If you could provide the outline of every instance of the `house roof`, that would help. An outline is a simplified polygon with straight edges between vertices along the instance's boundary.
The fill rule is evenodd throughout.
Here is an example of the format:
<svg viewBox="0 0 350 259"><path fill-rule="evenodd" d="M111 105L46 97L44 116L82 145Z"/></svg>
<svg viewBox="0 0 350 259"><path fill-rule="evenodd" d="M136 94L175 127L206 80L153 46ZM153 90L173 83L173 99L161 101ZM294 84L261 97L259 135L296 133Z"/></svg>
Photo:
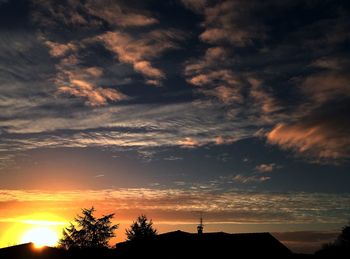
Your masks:
<svg viewBox="0 0 350 259"><path fill-rule="evenodd" d="M196 233L189 233L178 230L176 231L160 234L152 240L133 242L128 241L117 244L117 249L121 251L126 251L129 253L137 253L141 251L144 255L149 251L155 251L159 254L162 254L163 258L173 257L186 255L196 258L202 256L206 257L210 255L215 256L231 254L234 255L247 255L287 256L291 254L290 250L269 233L253 233L231 234L222 232L204 233L201 236Z"/></svg>

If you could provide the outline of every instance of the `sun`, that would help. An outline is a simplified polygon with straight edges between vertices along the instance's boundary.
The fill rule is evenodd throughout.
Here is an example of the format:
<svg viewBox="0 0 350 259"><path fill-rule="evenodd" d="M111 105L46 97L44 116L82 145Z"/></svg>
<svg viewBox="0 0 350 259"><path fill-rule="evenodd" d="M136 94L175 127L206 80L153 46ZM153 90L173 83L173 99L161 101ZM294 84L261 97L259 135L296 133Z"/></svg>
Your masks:
<svg viewBox="0 0 350 259"><path fill-rule="evenodd" d="M43 226L41 227L35 227L29 230L23 235L22 239L22 243L27 243L32 242L36 248L40 248L44 246L53 246L57 245L59 237L58 237L57 233L48 227Z"/></svg>

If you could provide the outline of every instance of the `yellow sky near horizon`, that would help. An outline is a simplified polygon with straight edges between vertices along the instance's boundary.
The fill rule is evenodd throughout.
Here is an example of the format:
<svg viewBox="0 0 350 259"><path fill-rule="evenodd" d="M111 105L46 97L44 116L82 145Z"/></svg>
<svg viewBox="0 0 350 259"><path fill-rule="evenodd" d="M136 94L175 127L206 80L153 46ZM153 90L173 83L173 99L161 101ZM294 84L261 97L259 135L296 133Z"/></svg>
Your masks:
<svg viewBox="0 0 350 259"><path fill-rule="evenodd" d="M303 210L304 216L299 216L300 211L298 207L307 208L316 203L323 200L324 196L316 194L293 194L244 192L234 191L223 194L215 194L201 190L186 191L178 189L126 188L122 189L88 190L60 191L22 190L1 190L0 195L0 248L21 243L27 232L37 228L46 228L60 236L64 227L68 225L83 208L96 207L95 217L99 217L105 214L116 213L112 223L120 225L116 232L117 237L110 240L110 246L125 240L125 231L139 214L146 214L148 218L152 219L159 233L178 230L190 232L196 232L200 211L204 212L205 232L223 231L230 233L253 232L277 232L310 230L321 231L338 229L347 222L330 222L325 224L320 221L313 221L315 211L310 209L309 216ZM332 197L328 194L327 201L322 204L327 209L332 210L334 204L347 204L348 198L344 196L341 201L337 195L333 199L338 202L328 202ZM297 204L296 209L291 209L293 204ZM291 216L296 219L292 223Z"/></svg>

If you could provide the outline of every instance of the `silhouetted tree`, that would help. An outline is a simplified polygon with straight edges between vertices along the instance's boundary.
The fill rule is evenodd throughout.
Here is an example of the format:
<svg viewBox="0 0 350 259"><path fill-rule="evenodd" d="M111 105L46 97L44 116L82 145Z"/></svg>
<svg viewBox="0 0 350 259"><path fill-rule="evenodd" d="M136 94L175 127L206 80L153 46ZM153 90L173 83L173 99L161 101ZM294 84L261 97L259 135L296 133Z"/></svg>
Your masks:
<svg viewBox="0 0 350 259"><path fill-rule="evenodd" d="M324 244L320 250L315 253L316 255L317 256L325 258L350 258L350 222L349 224L343 227L341 232L335 241L327 244Z"/></svg>
<svg viewBox="0 0 350 259"><path fill-rule="evenodd" d="M129 241L140 240L149 239L153 238L157 235L157 231L154 227L153 229L153 224L152 220L148 220L146 216L147 215L140 215L137 219L130 227L130 229L126 229L126 234Z"/></svg>
<svg viewBox="0 0 350 259"><path fill-rule="evenodd" d="M118 225L113 225L111 220L114 216L114 214L105 215L100 218L96 218L92 215L95 211L94 207L88 209L82 209L82 215L78 215L74 220L74 224L70 222L70 226L63 230L63 237L59 241L59 246L60 246L66 249L75 248L95 248L108 247L108 240L113 237L115 237L114 231L118 228Z"/></svg>
<svg viewBox="0 0 350 259"><path fill-rule="evenodd" d="M336 245L337 244L341 246L350 247L350 223L349 221L349 225L343 227L342 230L341 234L338 237L336 241Z"/></svg>

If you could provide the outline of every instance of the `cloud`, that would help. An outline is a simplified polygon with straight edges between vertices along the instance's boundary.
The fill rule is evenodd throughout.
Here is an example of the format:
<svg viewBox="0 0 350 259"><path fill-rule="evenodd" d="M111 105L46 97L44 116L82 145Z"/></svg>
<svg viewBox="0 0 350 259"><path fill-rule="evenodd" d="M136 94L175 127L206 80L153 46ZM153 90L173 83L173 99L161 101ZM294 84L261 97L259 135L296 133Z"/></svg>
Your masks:
<svg viewBox="0 0 350 259"><path fill-rule="evenodd" d="M341 57L326 57L328 58L324 57L316 60L311 64L311 66L324 69L337 70L341 70L342 65L344 65L345 64L340 64Z"/></svg>
<svg viewBox="0 0 350 259"><path fill-rule="evenodd" d="M201 8L192 8L191 5L198 6L190 0L188 4L185 0L184 5L189 8L203 15L203 21L200 25L205 29L198 37L201 42L210 43L202 58L189 60L185 64L184 72L188 83L200 87L196 91L209 98L213 99L226 106L228 117L231 114L244 113L244 115L251 118L255 117L256 123L267 124L271 124L277 120L280 115L280 111L282 107L278 100L273 96L273 90L264 81L264 76L253 77L257 74L261 73L252 68L249 68L250 64L245 64L245 59L253 61L255 57L240 57L242 48L248 48L254 46L254 42L263 42L265 38L264 25L256 18L251 15L260 8L265 10L266 6L257 1L252 3L237 1L225 1L200 3Z"/></svg>
<svg viewBox="0 0 350 259"><path fill-rule="evenodd" d="M347 159L350 155L350 151L349 147L350 143L349 138L350 134L349 130L350 126L344 112L347 106L338 108L330 111L325 111L324 115L316 114L311 114L297 122L288 124L281 123L275 126L267 135L267 140L269 143L278 145L284 149L291 149L300 154L320 162L326 162L331 159Z"/></svg>
<svg viewBox="0 0 350 259"><path fill-rule="evenodd" d="M65 94L86 99L86 104L90 106L101 106L106 105L110 101L117 101L126 100L127 96L115 89L104 87L106 88L96 86L97 79L103 75L103 70L98 67L91 67L79 69L75 66L74 70L64 64L57 67L59 72L57 74L55 79L55 83L58 88L58 94Z"/></svg>
<svg viewBox="0 0 350 259"><path fill-rule="evenodd" d="M165 157L164 160L168 161L172 161L183 160L183 158L182 157L172 156L168 156L170 157Z"/></svg>
<svg viewBox="0 0 350 259"><path fill-rule="evenodd" d="M297 88L300 92L303 100L291 114L288 119L279 123L266 135L268 143L274 144L279 146L283 149L294 151L297 155L302 156L311 161L321 163L337 163L346 160L350 157L349 140L350 134L349 125L346 112L349 108L350 86L350 78L346 71L350 65L343 58L335 56L320 57L316 61L312 61L309 66L317 68L314 72L296 80Z"/></svg>
<svg viewBox="0 0 350 259"><path fill-rule="evenodd" d="M33 17L34 21L45 27L58 27L63 24L68 27L93 28L97 28L103 26L103 22L107 23L109 26L118 27L140 27L149 26L158 23L158 20L152 17L150 13L144 10L131 8L120 1L105 0L99 1L88 0L84 2L76 1L69 1L60 3L50 0L38 0L31 3L37 8L34 8Z"/></svg>
<svg viewBox="0 0 350 259"><path fill-rule="evenodd" d="M110 31L96 37L96 39L102 42L106 48L115 53L119 61L124 63L128 63L133 65L134 70L149 78L147 82L150 84L158 84L160 79L164 78L164 74L160 69L153 67L149 60L158 57L167 50L177 48L175 41L182 39L182 35L177 32L158 30L154 30L147 33L142 34L137 38L135 38L129 34L113 31L115 32Z"/></svg>
<svg viewBox="0 0 350 259"><path fill-rule="evenodd" d="M89 206L93 202L94 206L105 211L117 211L120 220L128 217L136 212L147 211L156 217L160 221L182 220L188 222L193 222L193 212L202 211L206 214L206 222L222 222L276 224L287 224L291 222L299 224L345 223L348 217L350 198L348 194L331 194L298 192L280 193L245 191L234 190L223 192L214 191L210 189L202 189L192 190L177 188L169 189L153 187L155 188L125 188L90 190L60 191L25 190L10 190L4 189L0 190L0 199L3 204L21 204L16 211L16 216L29 205L33 207L44 204L47 209L60 215L68 210L74 215L77 207ZM7 206L1 206L0 214L8 218L15 216L9 215Z"/></svg>
<svg viewBox="0 0 350 259"><path fill-rule="evenodd" d="M204 10L205 18L204 24L206 29L200 36L200 39L208 43L214 44L221 43L225 43L225 42L240 46L244 46L251 43L253 39L261 39L265 37L263 26L257 22L252 16L254 10L259 7L259 3L255 2L252 4L248 4L244 2L234 1L222 1L212 6L208 7Z"/></svg>
<svg viewBox="0 0 350 259"><path fill-rule="evenodd" d="M320 73L308 76L304 80L301 85L301 90L311 101L317 105L338 97L350 96L350 76L346 73L327 72L325 73Z"/></svg>
<svg viewBox="0 0 350 259"><path fill-rule="evenodd" d="M106 0L98 1L94 1L90 0L85 3L84 7L86 8L88 13L101 19L109 23L110 25L122 27L141 27L153 25L158 23L159 21L151 16L150 13L143 10L133 10L125 6L122 6L119 1Z"/></svg>
<svg viewBox="0 0 350 259"><path fill-rule="evenodd" d="M44 28L50 28L58 27L63 25L65 26L88 27L93 23L89 22L84 15L76 11L83 6L77 1L70 1L66 2L58 3L52 0L32 0L31 4L33 8L32 18L35 23L40 24Z"/></svg>
<svg viewBox="0 0 350 259"><path fill-rule="evenodd" d="M223 137L222 136L218 136L217 138L216 136L215 143L217 145L221 145L225 143L225 141Z"/></svg>
<svg viewBox="0 0 350 259"><path fill-rule="evenodd" d="M160 78L164 77L164 74L158 69L151 66L150 62L146 61L141 61L134 63L134 67L135 71L139 72L144 75L153 78ZM147 82L155 83L154 84L159 81L153 80L153 81L151 80Z"/></svg>
<svg viewBox="0 0 350 259"><path fill-rule="evenodd" d="M125 95L113 89L104 88L100 87L93 87L90 83L83 81L77 80L73 80L70 86L62 86L58 88L58 92L61 93L67 94L78 97L82 97L87 99L86 103L91 106L99 106L106 105L108 100L111 101L119 101L127 99Z"/></svg>
<svg viewBox="0 0 350 259"><path fill-rule="evenodd" d="M32 30L20 33L16 30L2 33L0 44L0 96L2 149L14 152L43 147L91 146L132 147L181 146L189 138L198 142L196 147L214 143L221 145L249 137L260 137L253 132L268 132L266 136L269 143L312 159L346 159L349 153L348 146L347 104L349 97L349 65L343 48L348 38L347 28L350 23L345 12L338 12L338 6L330 3L320 5L317 1L300 7L301 15L314 18L305 24L296 20L289 10L296 7L294 2L264 1L182 1L185 7L195 11L194 18L200 20L198 24L177 23L175 28L168 28L165 16L156 7L149 11L137 7L124 1L32 1L30 12ZM140 75L144 77L144 83L151 85L164 85L163 90L133 86L140 83ZM179 31L193 25L195 29L190 33ZM280 14L271 21L271 9ZM183 79L192 86L183 90ZM328 11L314 17L314 10ZM84 107L81 103L99 108L91 109ZM176 5L177 11L189 12ZM183 75L177 74L182 63ZM301 135L306 133L309 139L304 140ZM165 53L176 48L177 53ZM129 102L116 103L128 98ZM70 113L62 112L63 106Z"/></svg>
<svg viewBox="0 0 350 259"><path fill-rule="evenodd" d="M260 108L262 112L266 114L276 112L282 108L280 104L278 102L276 98L275 98L268 92L262 87L262 81L255 78L247 78L247 79L251 86L249 94L252 99L252 103Z"/></svg>
<svg viewBox="0 0 350 259"><path fill-rule="evenodd" d="M203 11L207 5L207 0L181 0L182 4L187 8L193 11L198 12L203 12Z"/></svg>
<svg viewBox="0 0 350 259"><path fill-rule="evenodd" d="M331 59L320 59L312 64L327 70L319 71L307 76L301 80L300 86L300 90L306 100L299 108L295 110L294 118L291 122L279 123L267 134L267 139L269 143L278 145L284 149L290 149L316 162L324 163L341 161L350 157L349 141L350 131L346 112L349 108L350 86L350 78L344 70L348 66L344 65L341 69L338 65L341 59L336 62Z"/></svg>
<svg viewBox="0 0 350 259"><path fill-rule="evenodd" d="M49 53L50 53L51 56L56 57L60 57L64 56L69 52L73 52L77 51L78 48L74 43L70 42L66 44L62 44L55 42L47 40L44 41L44 42L50 49Z"/></svg>
<svg viewBox="0 0 350 259"><path fill-rule="evenodd" d="M187 137L183 139L178 141L179 145L180 145L184 147L189 148L195 147L199 145L199 142L196 140L192 138L188 137Z"/></svg>
<svg viewBox="0 0 350 259"><path fill-rule="evenodd" d="M261 164L256 166L255 168L257 171L262 173L271 172L277 168L277 165L275 163L272 163L268 164Z"/></svg>
<svg viewBox="0 0 350 259"><path fill-rule="evenodd" d="M102 76L103 74L103 69L99 67L89 67L87 68L83 71L90 75L96 78L98 78Z"/></svg>
<svg viewBox="0 0 350 259"><path fill-rule="evenodd" d="M225 69L221 70L208 71L206 72L200 70L195 72L200 72L188 79L188 83L201 87L205 88L198 91L201 92L208 96L212 96L216 98L225 104L228 104L236 102L241 102L242 100L241 91L240 93L241 87L240 82L237 77L233 72ZM185 67L188 75L192 74L193 67Z"/></svg>
<svg viewBox="0 0 350 259"><path fill-rule="evenodd" d="M140 33L135 33L129 32L124 28L133 27L143 27L157 24L158 20L152 17L150 12L140 9L131 8L125 3L110 0L94 1L89 0L83 3L76 1L69 1L66 3L56 3L53 1L34 1L33 21L41 28L40 33L43 43L50 48L50 53L53 57L58 58L66 57L60 61L60 65L78 63L80 58L86 58L81 54L83 50L89 52L89 48L98 41L102 42L105 47L116 55L120 62L132 65L134 71L140 73L146 77L145 84L154 85L161 85L161 80L165 78L165 73L158 68L154 67L151 61L155 58L159 58L160 55L167 50L177 48L177 41L182 40L185 34L172 29L154 29ZM58 43L59 35L53 35L47 31L50 26L52 30L55 27L67 30L66 35L70 35L71 41L64 43ZM84 35L73 35L68 32L75 27L84 28ZM106 31L106 25L107 23L110 31ZM75 55L67 56L69 54Z"/></svg>
<svg viewBox="0 0 350 259"><path fill-rule="evenodd" d="M237 182L244 183L242 184L252 183L256 183L263 182L267 181L271 179L271 177L265 176L254 176L256 175L250 176L246 176L241 174L237 174L237 175L233 177L233 180Z"/></svg>

